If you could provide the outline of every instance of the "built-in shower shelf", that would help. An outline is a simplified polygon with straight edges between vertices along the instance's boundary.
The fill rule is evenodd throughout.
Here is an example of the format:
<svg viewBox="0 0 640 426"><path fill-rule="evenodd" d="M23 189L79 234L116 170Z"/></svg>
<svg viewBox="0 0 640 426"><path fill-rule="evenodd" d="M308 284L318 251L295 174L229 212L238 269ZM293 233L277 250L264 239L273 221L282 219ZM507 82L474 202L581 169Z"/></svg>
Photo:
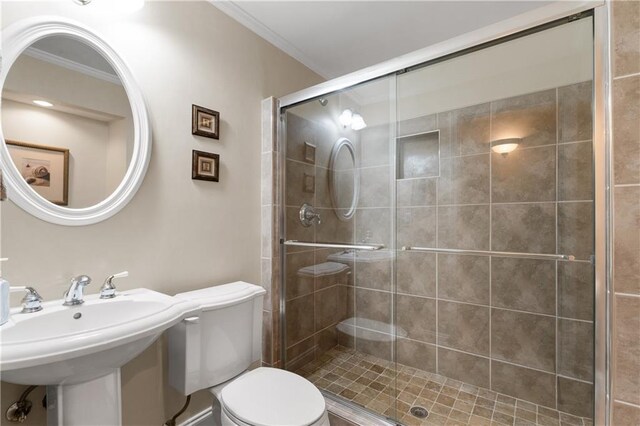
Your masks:
<svg viewBox="0 0 640 426"><path fill-rule="evenodd" d="M439 130L403 136L396 138L397 166L397 179L403 179L437 177L440 175L440 134Z"/></svg>

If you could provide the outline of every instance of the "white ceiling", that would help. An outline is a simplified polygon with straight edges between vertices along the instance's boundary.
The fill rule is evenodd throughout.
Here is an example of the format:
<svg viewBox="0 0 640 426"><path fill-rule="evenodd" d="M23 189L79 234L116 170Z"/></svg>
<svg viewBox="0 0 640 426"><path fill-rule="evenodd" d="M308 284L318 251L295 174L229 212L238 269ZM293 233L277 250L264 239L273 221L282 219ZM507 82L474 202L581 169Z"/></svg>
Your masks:
<svg viewBox="0 0 640 426"><path fill-rule="evenodd" d="M553 2L516 0L506 1L270 1L212 0L212 4L325 78L334 78L486 26L546 5Z"/></svg>

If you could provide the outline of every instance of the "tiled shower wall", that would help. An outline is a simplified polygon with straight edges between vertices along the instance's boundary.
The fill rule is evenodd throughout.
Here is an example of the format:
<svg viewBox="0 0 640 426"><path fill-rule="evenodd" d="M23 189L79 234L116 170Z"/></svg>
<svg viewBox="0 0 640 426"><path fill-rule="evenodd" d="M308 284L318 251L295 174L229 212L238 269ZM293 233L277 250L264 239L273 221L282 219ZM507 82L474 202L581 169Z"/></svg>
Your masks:
<svg viewBox="0 0 640 426"><path fill-rule="evenodd" d="M398 362L581 416L591 416L593 383L593 266L589 261L593 251L593 177L592 168L591 81L400 122L399 136L440 130L439 177L397 179L397 245L461 249L571 254L581 261L574 263L465 255L399 252L396 266L397 294L395 301L396 322L403 337L396 342ZM387 184L391 168L386 130L373 128L362 131L360 147L363 162L360 206L363 213L356 216L356 234L374 234L374 240L388 240L391 193ZM355 316L390 323L392 318L391 262L377 263L379 271L360 281L356 267ZM490 140L515 136L523 137L519 148L505 156L490 152ZM385 358L390 355L390 342L354 342L357 349Z"/></svg>
<svg viewBox="0 0 640 426"><path fill-rule="evenodd" d="M614 280L613 289L615 293L612 332L614 344L613 353L613 412L612 425L640 425L640 124L640 1L613 1L611 24L613 37L611 46L612 56L613 145L614 161L613 193L614 203Z"/></svg>

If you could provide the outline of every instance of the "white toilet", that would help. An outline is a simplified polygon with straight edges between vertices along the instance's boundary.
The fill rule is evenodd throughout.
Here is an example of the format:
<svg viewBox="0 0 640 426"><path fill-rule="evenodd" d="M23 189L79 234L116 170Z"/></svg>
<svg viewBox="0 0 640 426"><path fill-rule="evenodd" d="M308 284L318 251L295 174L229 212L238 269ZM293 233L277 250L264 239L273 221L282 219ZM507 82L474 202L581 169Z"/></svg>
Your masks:
<svg viewBox="0 0 640 426"><path fill-rule="evenodd" d="M180 294L174 296L194 303L194 311L180 323L169 329L169 383L185 395L205 389L212 393L214 425L253 426L330 426L323 395L311 382L297 375L284 370L262 367L249 370L251 366L259 365L261 360L262 330L262 309L265 290L258 286L242 282L228 284Z"/></svg>

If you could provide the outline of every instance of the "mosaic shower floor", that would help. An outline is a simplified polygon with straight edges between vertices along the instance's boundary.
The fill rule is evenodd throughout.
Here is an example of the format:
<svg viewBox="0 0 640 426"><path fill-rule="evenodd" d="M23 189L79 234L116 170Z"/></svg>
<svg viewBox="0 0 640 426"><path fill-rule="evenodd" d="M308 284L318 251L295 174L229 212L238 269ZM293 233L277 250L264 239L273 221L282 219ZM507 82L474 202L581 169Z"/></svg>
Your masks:
<svg viewBox="0 0 640 426"><path fill-rule="evenodd" d="M393 417L397 406L399 421L408 426L415 425L470 425L474 426L495 425L530 426L593 426L590 419L577 417L478 387L406 366L398 365L395 370L390 362L346 348L337 346L326 353L319 359L303 366L295 372L305 377L321 389L340 396L385 417ZM428 417L423 419L414 416L410 411L413 406L423 407L429 412ZM393 397L396 384L393 379L396 375L399 394L395 402Z"/></svg>

